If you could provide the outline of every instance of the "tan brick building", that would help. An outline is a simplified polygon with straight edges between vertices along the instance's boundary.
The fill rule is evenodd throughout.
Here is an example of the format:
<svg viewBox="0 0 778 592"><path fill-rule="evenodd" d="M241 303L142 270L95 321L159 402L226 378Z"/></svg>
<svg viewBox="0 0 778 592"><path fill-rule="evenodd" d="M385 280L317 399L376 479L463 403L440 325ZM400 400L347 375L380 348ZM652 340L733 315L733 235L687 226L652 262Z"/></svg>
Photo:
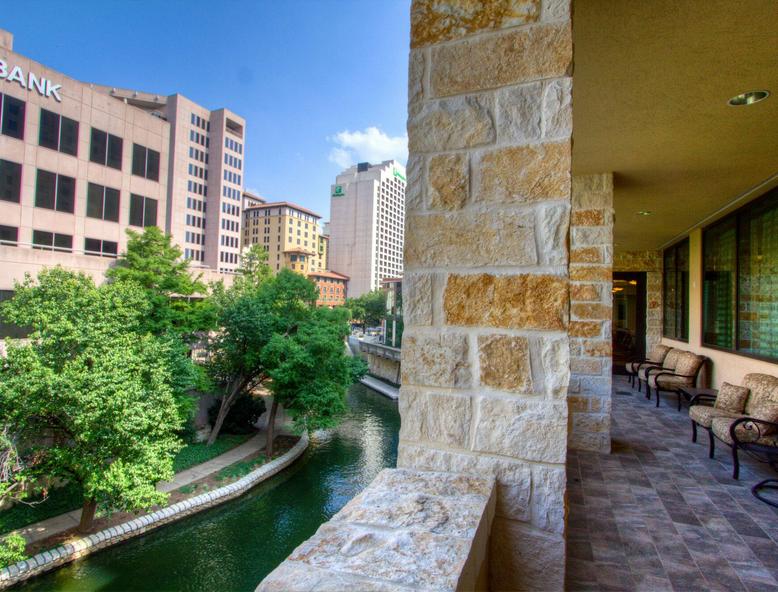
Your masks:
<svg viewBox="0 0 778 592"><path fill-rule="evenodd" d="M319 224L320 215L301 206L286 201L265 203L246 208L243 215L243 248L258 244L264 246L268 254L268 263L274 271L287 268L306 274L315 271L322 271L326 270L328 239L321 235Z"/></svg>

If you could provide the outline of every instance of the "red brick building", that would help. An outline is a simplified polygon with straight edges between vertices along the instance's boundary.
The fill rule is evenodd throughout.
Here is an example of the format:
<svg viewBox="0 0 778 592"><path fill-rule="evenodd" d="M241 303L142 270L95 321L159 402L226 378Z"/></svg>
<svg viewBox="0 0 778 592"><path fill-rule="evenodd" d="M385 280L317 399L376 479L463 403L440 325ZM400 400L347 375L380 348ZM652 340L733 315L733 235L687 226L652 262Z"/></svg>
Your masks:
<svg viewBox="0 0 778 592"><path fill-rule="evenodd" d="M314 281L319 291L319 297L317 301L317 306L326 306L330 308L343 305L345 302L349 277L332 271L311 272L307 276Z"/></svg>

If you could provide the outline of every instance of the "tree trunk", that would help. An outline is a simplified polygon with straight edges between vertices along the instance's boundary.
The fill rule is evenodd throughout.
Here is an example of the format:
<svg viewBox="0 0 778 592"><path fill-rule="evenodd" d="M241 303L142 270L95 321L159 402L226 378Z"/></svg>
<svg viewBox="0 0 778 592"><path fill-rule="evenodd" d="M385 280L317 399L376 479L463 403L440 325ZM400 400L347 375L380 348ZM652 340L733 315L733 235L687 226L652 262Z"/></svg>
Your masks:
<svg viewBox="0 0 778 592"><path fill-rule="evenodd" d="M220 408L208 439L206 444L209 446L213 444L217 438L224 421L231 405L231 397L226 395L222 400Z"/></svg>
<svg viewBox="0 0 778 592"><path fill-rule="evenodd" d="M268 419L266 439L266 452L268 460L272 459L274 448L274 428L276 416L278 408L278 404L274 396L272 402Z"/></svg>
<svg viewBox="0 0 778 592"><path fill-rule="evenodd" d="M96 501L93 499L85 499L82 509L78 531L81 533L88 533L91 529L96 509Z"/></svg>

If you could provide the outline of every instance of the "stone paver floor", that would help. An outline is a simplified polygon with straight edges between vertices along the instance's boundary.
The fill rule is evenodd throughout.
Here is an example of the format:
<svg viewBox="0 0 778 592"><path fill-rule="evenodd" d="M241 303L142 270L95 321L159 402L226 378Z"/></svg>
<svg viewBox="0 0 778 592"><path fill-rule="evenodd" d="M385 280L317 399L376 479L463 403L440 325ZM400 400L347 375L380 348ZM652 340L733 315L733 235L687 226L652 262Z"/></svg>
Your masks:
<svg viewBox="0 0 778 592"><path fill-rule="evenodd" d="M768 467L750 459L742 459L740 481L732 480L730 448L717 441L716 459L707 458L707 433L702 431L696 444L691 442L691 430L686 407L676 412L675 397L664 396L659 410L620 377L614 377L612 451L610 455L571 450L568 459L568 493L567 590L677 590L778 591L778 510L753 498L749 488L759 480L777 476Z"/></svg>

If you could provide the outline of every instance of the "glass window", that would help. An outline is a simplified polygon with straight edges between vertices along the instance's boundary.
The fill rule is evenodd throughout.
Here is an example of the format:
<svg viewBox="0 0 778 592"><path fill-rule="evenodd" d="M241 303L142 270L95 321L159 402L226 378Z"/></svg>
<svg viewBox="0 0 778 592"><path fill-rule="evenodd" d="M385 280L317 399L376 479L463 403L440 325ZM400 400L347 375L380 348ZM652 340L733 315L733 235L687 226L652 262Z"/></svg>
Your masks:
<svg viewBox="0 0 778 592"><path fill-rule="evenodd" d="M108 139L107 166L120 170L122 167L123 145L123 138L109 134Z"/></svg>
<svg viewBox="0 0 778 592"><path fill-rule="evenodd" d="M39 145L50 149L57 150L59 142L59 116L55 113L42 109L41 110L39 136Z"/></svg>
<svg viewBox="0 0 778 592"><path fill-rule="evenodd" d="M73 155L77 155L78 132L78 122L41 108L39 139L39 145L45 147L65 153Z"/></svg>
<svg viewBox="0 0 778 592"><path fill-rule="evenodd" d="M63 116L61 120L60 139L59 150L64 153L70 154L76 156L78 148L78 135L79 123L76 121Z"/></svg>
<svg viewBox="0 0 778 592"><path fill-rule="evenodd" d="M108 221L119 222L119 210L120 194L119 190L106 187L105 190L103 214L103 219Z"/></svg>
<svg viewBox="0 0 778 592"><path fill-rule="evenodd" d="M774 189L764 197L750 204L705 230L703 237L703 344L773 360L778 359L778 189Z"/></svg>
<svg viewBox="0 0 778 592"><path fill-rule="evenodd" d="M74 211L75 197L75 179L64 175L57 175L57 182L56 210L62 212L73 213Z"/></svg>
<svg viewBox="0 0 778 592"><path fill-rule="evenodd" d="M143 215L144 197L132 194L130 199L130 203L129 224L135 226L143 226Z"/></svg>
<svg viewBox="0 0 778 592"><path fill-rule="evenodd" d="M46 247L53 247L53 233L44 231L34 230L33 233L33 237L32 241L34 246L33 248Z"/></svg>
<svg viewBox="0 0 778 592"><path fill-rule="evenodd" d="M91 131L90 150L90 161L101 164L105 164L105 156L107 149L107 133L92 127Z"/></svg>
<svg viewBox="0 0 778 592"><path fill-rule="evenodd" d="M149 149L137 144L133 144L133 151L132 174L144 177L155 181L159 181L159 162L160 156L159 152Z"/></svg>
<svg viewBox="0 0 778 592"><path fill-rule="evenodd" d="M145 177L146 155L146 150L144 147L137 144L133 144L132 174Z"/></svg>
<svg viewBox="0 0 778 592"><path fill-rule="evenodd" d="M159 152L149 149L147 152L147 164L146 177L151 180L158 181L159 179L159 164L160 156Z"/></svg>
<svg viewBox="0 0 778 592"><path fill-rule="evenodd" d="M689 244L688 239L664 251L663 312L663 335L668 338L688 341L689 323Z"/></svg>
<svg viewBox="0 0 778 592"><path fill-rule="evenodd" d="M136 226L155 226L157 223L157 200L150 198L132 194L130 202L130 215L129 224Z"/></svg>
<svg viewBox="0 0 778 592"><path fill-rule="evenodd" d="M103 218L103 211L104 205L103 201L104 197L104 187L93 183L89 183L87 193L87 202L86 215L89 217L101 219Z"/></svg>
<svg viewBox="0 0 778 592"><path fill-rule="evenodd" d="M89 238L85 238L84 247L85 254L90 255L99 255L101 252L101 240Z"/></svg>
<svg viewBox="0 0 778 592"><path fill-rule="evenodd" d="M45 231L33 230L33 248L45 248L72 251L72 236Z"/></svg>
<svg viewBox="0 0 778 592"><path fill-rule="evenodd" d="M4 225L0 225L0 245L4 245L15 246L18 242L18 228Z"/></svg>
<svg viewBox="0 0 778 592"><path fill-rule="evenodd" d="M56 174L39 169L37 172L36 185L35 206L50 209L55 209L56 187Z"/></svg>
<svg viewBox="0 0 778 592"><path fill-rule="evenodd" d="M21 177L22 165L9 161L0 159L0 200L15 202L20 203L21 181Z"/></svg>
<svg viewBox="0 0 778 592"><path fill-rule="evenodd" d="M19 139L23 139L24 135L24 127L25 105L23 101L7 95L2 95L2 134Z"/></svg>

